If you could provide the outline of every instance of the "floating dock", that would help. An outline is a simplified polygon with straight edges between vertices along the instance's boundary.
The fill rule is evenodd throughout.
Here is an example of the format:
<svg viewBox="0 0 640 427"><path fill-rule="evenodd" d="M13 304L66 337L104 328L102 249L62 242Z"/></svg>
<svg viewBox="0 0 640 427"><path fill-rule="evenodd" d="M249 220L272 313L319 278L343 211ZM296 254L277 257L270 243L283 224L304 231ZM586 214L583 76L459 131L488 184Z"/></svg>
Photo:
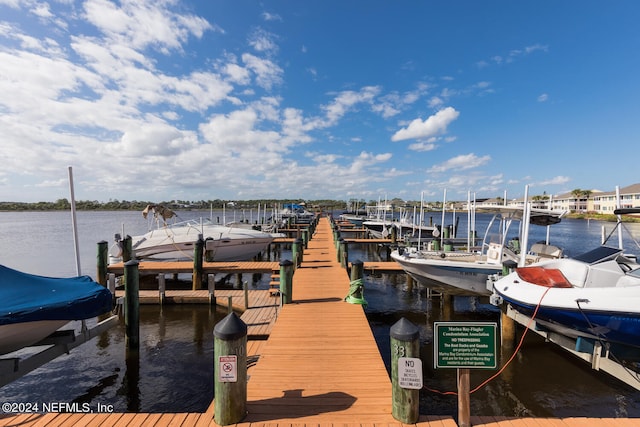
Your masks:
<svg viewBox="0 0 640 427"><path fill-rule="evenodd" d="M304 253L303 261L293 276L293 302L282 307L266 341L249 341L246 352L258 359L250 368L247 390L247 415L237 427L365 427L457 427L456 421L449 415L422 415L415 424L403 424L393 418L391 382L362 307L344 302L349 289L350 281L344 268L336 261L337 255L328 220L322 218ZM88 414L72 413L16 414L0 416L0 426L69 426L78 425L99 427L157 426L215 426L213 402L205 413L92 413ZM615 418L536 418L471 416L471 424L475 427L585 427L602 426L615 427L638 426L639 420Z"/></svg>

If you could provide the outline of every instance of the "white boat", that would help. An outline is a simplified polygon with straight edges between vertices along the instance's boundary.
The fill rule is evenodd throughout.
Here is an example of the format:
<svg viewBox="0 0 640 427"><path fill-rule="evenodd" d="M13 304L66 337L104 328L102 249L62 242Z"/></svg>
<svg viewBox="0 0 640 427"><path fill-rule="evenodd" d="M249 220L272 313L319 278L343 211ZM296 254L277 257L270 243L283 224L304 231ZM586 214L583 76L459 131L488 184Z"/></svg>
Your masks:
<svg viewBox="0 0 640 427"><path fill-rule="evenodd" d="M623 249L606 246L606 242L601 246L580 256L547 261L534 266L522 267L494 282L493 288L498 298L493 298L498 304L503 303L509 304L515 310L530 317L534 316L538 327L542 327L572 338L581 337L602 342L621 344L640 348L640 265L635 257L624 253ZM615 214L626 213L640 213L640 208L617 210Z"/></svg>
<svg viewBox="0 0 640 427"><path fill-rule="evenodd" d="M132 244L133 256L139 260L172 261L193 259L194 247L200 236L205 240L205 248L210 258L216 261L237 261L251 259L265 249L274 239L274 234L248 228L222 225L203 220L199 221L187 221L168 224L165 220L172 217L165 208L159 209L156 205L142 212L144 216L153 210L155 218L159 220L158 227L142 235L132 237ZM110 263L121 262L122 250L120 236L116 234L116 244L112 246L109 253L110 257Z"/></svg>
<svg viewBox="0 0 640 427"><path fill-rule="evenodd" d="M291 221L295 224L308 224L312 222L315 218L316 214L306 209L306 205L303 203L298 204L290 203L284 205L277 214L276 222L285 223Z"/></svg>
<svg viewBox="0 0 640 427"><path fill-rule="evenodd" d="M0 354L6 354L36 344L70 321L89 319L108 312L112 309L112 295L109 290L85 276L66 278L55 278L34 275L22 272L0 265L0 294L2 302L0 306Z"/></svg>
<svg viewBox="0 0 640 427"><path fill-rule="evenodd" d="M505 261L511 261L516 265L524 256L524 262L529 264L543 259L562 256L562 249L547 243L536 243L527 251L521 252L520 245L522 231L514 238L509 240L509 231L515 221L521 224L526 214L524 208L512 207L497 207L489 209L494 214L486 230L481 246L475 251L471 243L468 250L462 251L454 250L453 246L436 239L427 243L425 249L421 244L417 247L399 248L391 253L391 257L400 264L404 271L423 285L441 292L457 295L491 295L491 290L487 288L487 280L491 275L502 273ZM565 212L539 209L530 209L529 222L535 225L546 226L559 222Z"/></svg>

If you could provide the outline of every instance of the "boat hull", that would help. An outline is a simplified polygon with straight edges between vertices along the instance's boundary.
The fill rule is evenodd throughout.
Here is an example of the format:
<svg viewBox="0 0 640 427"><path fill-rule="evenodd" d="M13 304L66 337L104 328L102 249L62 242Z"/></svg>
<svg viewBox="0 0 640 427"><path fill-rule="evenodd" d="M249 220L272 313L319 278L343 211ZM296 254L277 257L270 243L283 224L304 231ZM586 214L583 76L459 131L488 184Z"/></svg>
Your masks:
<svg viewBox="0 0 640 427"><path fill-rule="evenodd" d="M207 226L193 225L161 228L132 238L132 246L136 259L156 261L169 261L192 260L195 246L200 235L204 238L208 259L215 261L240 261L250 259L264 250L275 239L272 234L256 230L237 227L230 227L214 225ZM119 261L121 254L117 245L112 248L111 263Z"/></svg>
<svg viewBox="0 0 640 427"><path fill-rule="evenodd" d="M0 355L4 355L35 344L48 336L69 322L68 320L44 320L42 321L37 321L0 325Z"/></svg>
<svg viewBox="0 0 640 427"><path fill-rule="evenodd" d="M488 276L502 272L502 266L471 262L457 261L430 259L399 255L396 251L391 254L394 260L400 264L403 270L424 286L449 294L456 295L487 296L491 294L486 285Z"/></svg>
<svg viewBox="0 0 640 427"><path fill-rule="evenodd" d="M512 273L494 284L494 291L515 310L531 318L536 310L535 321L545 328L572 338L583 337L627 346L640 347L640 286L632 286L620 288L612 287L586 288L565 288L553 287L549 288L520 280L516 281L512 279L516 273Z"/></svg>

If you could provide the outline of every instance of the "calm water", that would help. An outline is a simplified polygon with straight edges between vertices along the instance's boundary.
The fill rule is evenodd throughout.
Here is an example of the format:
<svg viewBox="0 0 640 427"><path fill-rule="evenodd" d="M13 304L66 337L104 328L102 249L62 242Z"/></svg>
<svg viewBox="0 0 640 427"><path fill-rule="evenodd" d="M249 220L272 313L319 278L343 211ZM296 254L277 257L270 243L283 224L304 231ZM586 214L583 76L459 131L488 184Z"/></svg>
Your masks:
<svg viewBox="0 0 640 427"><path fill-rule="evenodd" d="M141 311L141 341L139 358L126 353L124 342L124 329L122 324L26 376L0 389L0 402L71 402L113 405L116 411L176 412L205 410L213 397L213 326L227 313L202 306L142 306ZM602 374L590 370L585 364L531 333L527 337L521 350L505 373L471 396L472 415L584 416L640 417L640 393ZM420 327L425 386L442 391L454 391L456 386L456 370L432 369L432 329L434 320L497 321L498 317L494 307L479 299L460 297L455 299L453 311L444 309L438 299L428 300L424 287L408 287L403 275L377 275L366 277L367 315L386 364L390 363L389 328L404 316ZM55 276L72 276L76 271L70 214L61 212L35 213L0 213L0 263L35 274ZM96 245L101 239L111 242L114 233L121 232L124 223L125 233L133 235L146 231L148 225L138 212L77 212L81 273L95 276ZM602 223L594 221L566 220L552 227L551 243L563 247L568 255L575 255L600 243ZM456 415L456 398L425 391L421 394L421 413ZM380 258L374 247L349 247L350 259L375 260ZM475 369L471 376L472 388L494 372ZM546 229L534 226L530 242L544 239ZM185 220L210 213L179 212ZM251 284L258 288L269 285L266 277ZM460 235L465 235L466 220L463 214L460 220ZM640 236L639 225L628 225L636 237ZM478 230L488 221L488 217L478 217ZM233 219L233 213L226 212L227 221ZM214 220L223 215L214 212ZM627 244L636 253L640 251Z"/></svg>

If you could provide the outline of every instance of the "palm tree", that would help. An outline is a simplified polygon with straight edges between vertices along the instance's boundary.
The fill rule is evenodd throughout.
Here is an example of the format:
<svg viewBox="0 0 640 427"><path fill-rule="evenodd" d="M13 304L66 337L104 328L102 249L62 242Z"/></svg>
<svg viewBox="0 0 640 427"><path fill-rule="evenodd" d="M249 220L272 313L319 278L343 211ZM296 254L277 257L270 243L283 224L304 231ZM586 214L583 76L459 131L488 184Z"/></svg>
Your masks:
<svg viewBox="0 0 640 427"><path fill-rule="evenodd" d="M591 194L591 190L584 190L577 188L579 189L574 189L571 193L574 197L576 199L575 204L575 211L587 211L587 202ZM584 200L584 204L580 202Z"/></svg>

